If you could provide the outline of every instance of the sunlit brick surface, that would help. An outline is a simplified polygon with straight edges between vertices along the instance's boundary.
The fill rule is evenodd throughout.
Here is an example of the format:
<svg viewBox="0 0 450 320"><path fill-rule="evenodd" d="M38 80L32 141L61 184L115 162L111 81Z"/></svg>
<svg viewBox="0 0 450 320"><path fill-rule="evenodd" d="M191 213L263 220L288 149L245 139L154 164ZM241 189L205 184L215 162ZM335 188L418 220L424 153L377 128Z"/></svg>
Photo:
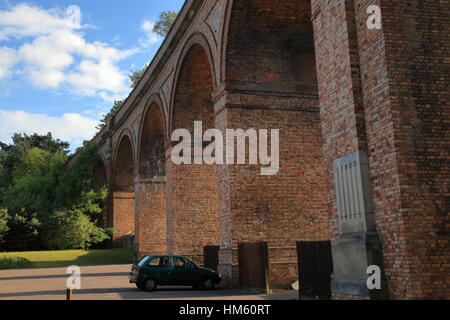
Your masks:
<svg viewBox="0 0 450 320"><path fill-rule="evenodd" d="M288 285L297 278L295 241L332 240L339 234L333 173L333 161L357 151L369 155L370 187L373 196L376 230L381 239L384 266L391 299L450 298L449 277L449 147L449 26L448 1L290 0L280 2L265 0L188 0L176 23L144 77L122 108L94 140L106 164L108 181L113 193L107 206L110 219L125 232L130 224L128 219L138 212L135 247L140 252L165 252L187 254L200 263L203 245L220 245L220 269L227 284L238 283L237 243L252 241L269 241L270 279L274 285ZM170 160L172 131L179 128L193 129L194 119L203 121L204 129L280 129L280 170L277 176L262 177L258 166L175 166ZM366 26L368 5L381 5L383 26L381 30L369 30ZM336 293L334 299L366 298ZM156 151L164 139L165 160ZM145 174L142 168L158 169L159 175ZM128 191L126 202L118 196ZM129 139L125 149L123 136ZM154 102L158 107L148 108Z"/></svg>

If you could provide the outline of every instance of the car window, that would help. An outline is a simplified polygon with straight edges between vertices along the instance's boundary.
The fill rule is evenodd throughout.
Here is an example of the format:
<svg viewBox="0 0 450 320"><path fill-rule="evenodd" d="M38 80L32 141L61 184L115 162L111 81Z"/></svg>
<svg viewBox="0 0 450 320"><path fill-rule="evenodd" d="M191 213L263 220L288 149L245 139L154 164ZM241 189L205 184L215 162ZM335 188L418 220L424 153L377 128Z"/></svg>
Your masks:
<svg viewBox="0 0 450 320"><path fill-rule="evenodd" d="M161 258L159 257L155 257L157 258L153 258L148 265L148 266L153 267L158 267L160 266Z"/></svg>
<svg viewBox="0 0 450 320"><path fill-rule="evenodd" d="M197 264L188 258L186 258L187 263L187 267L189 268L193 268L197 267Z"/></svg>
<svg viewBox="0 0 450 320"><path fill-rule="evenodd" d="M162 259L161 257L161 262L160 266L163 268L168 268L169 266L169 258L167 257L163 257Z"/></svg>
<svg viewBox="0 0 450 320"><path fill-rule="evenodd" d="M177 268L185 268L186 266L186 261L184 259L180 258L175 258L174 263L174 267Z"/></svg>
<svg viewBox="0 0 450 320"><path fill-rule="evenodd" d="M150 258L151 257L147 256L143 258L138 262L138 266L140 267L143 267Z"/></svg>

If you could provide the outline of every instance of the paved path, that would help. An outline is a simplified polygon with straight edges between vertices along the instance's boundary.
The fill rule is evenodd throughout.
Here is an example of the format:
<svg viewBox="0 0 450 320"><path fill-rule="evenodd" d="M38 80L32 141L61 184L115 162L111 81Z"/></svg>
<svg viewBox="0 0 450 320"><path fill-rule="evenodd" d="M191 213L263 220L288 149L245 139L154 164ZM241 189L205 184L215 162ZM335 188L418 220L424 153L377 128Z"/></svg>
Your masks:
<svg viewBox="0 0 450 320"><path fill-rule="evenodd" d="M73 300L197 300L250 300L295 299L295 292L287 292L283 295L274 296L250 294L237 290L198 291L191 288L177 287L163 287L152 293L143 292L137 289L134 284L130 284L127 277L131 268L128 264L103 266L81 267L82 276L81 281L82 289L74 292ZM51 268L49 269L38 269L6 270L0 271L0 300L65 300L65 292L67 277L65 268Z"/></svg>

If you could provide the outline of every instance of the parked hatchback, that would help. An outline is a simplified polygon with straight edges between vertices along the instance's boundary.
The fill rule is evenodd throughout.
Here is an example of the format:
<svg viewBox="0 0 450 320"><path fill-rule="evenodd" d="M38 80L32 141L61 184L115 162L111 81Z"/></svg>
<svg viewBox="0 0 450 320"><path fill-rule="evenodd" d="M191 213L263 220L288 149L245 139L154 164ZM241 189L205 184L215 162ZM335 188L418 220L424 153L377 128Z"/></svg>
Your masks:
<svg viewBox="0 0 450 320"><path fill-rule="evenodd" d="M129 276L130 283L135 283L138 288L150 292L156 290L158 286L191 286L197 289L213 290L221 281L221 275L216 271L200 267L191 260L185 257L179 256L144 256L137 264L132 266L132 271Z"/></svg>

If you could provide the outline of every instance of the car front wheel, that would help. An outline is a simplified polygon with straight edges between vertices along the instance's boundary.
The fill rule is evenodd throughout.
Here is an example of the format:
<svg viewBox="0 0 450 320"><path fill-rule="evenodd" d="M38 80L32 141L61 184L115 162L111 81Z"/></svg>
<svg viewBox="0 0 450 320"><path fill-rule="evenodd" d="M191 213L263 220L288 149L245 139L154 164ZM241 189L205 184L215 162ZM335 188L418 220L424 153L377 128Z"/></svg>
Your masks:
<svg viewBox="0 0 450 320"><path fill-rule="evenodd" d="M205 290L213 290L215 286L215 285L212 279L208 278L207 278L203 280L202 287Z"/></svg>
<svg viewBox="0 0 450 320"><path fill-rule="evenodd" d="M152 279L148 279L150 280L146 280L144 284L144 290L148 292L152 292L156 290L157 286L156 282Z"/></svg>

